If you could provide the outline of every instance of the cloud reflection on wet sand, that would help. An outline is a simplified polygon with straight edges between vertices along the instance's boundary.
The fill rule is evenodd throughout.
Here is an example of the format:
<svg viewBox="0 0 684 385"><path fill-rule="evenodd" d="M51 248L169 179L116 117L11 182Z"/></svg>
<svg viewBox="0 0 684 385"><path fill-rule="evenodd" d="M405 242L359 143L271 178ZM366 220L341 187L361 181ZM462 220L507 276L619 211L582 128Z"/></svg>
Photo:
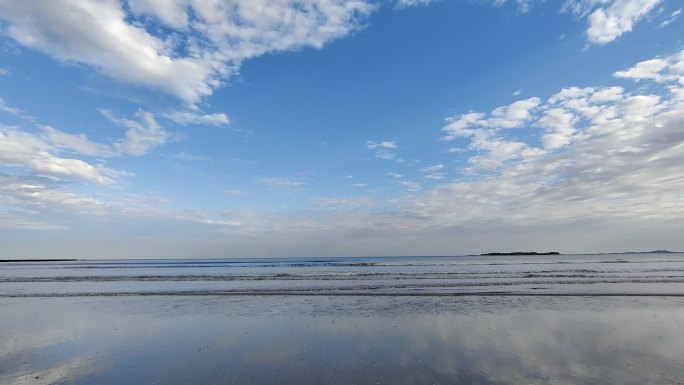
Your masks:
<svg viewBox="0 0 684 385"><path fill-rule="evenodd" d="M0 382L8 384L52 383L105 384L132 383L232 383L236 384L281 383L317 384L378 383L410 384L455 383L505 384L524 383L676 383L684 378L684 337L679 332L684 319L684 300L676 298L434 298L218 297L194 298L156 297L149 298L1 299L4 355L0 359Z"/></svg>

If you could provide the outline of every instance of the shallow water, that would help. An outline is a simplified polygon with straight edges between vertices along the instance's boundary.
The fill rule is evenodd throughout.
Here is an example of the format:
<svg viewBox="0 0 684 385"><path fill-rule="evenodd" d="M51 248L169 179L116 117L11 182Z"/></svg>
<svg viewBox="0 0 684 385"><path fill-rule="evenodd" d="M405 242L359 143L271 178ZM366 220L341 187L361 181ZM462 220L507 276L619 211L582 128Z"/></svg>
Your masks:
<svg viewBox="0 0 684 385"><path fill-rule="evenodd" d="M684 254L640 255L497 257L231 260L147 261L95 261L0 264L0 384L518 384L681 384L684 380Z"/></svg>
<svg viewBox="0 0 684 385"><path fill-rule="evenodd" d="M0 266L0 296L6 297L148 295L296 295L468 295L472 294L509 295L640 295L651 294L684 295L684 254L617 254L595 255L529 256L412 257L304 259L122 260L33 263L5 263Z"/></svg>
<svg viewBox="0 0 684 385"><path fill-rule="evenodd" d="M630 297L356 297L253 296L191 297L162 296L146 297L2 298L0 304L2 333L0 364L0 383L7 384L322 384L566 384L678 384L684 379L684 299L675 297L644 298Z"/></svg>

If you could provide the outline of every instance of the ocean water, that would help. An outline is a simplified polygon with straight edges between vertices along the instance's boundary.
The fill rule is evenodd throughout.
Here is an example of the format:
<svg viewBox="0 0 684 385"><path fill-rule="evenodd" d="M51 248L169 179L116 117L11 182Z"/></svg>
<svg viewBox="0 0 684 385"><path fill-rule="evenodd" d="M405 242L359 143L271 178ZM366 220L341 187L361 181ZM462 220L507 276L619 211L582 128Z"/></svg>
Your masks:
<svg viewBox="0 0 684 385"><path fill-rule="evenodd" d="M615 254L611 255L350 258L231 260L119 260L0 264L0 384L19 385L80 384L400 384L682 384L684 380L684 260L683 254Z"/></svg>
<svg viewBox="0 0 684 385"><path fill-rule="evenodd" d="M409 257L343 258L156 260L93 260L89 261L4 263L0 266L0 296L9 297L74 296L199 295L411 295L437 296L443 295L684 295L684 253L658 254L615 254L593 255Z"/></svg>

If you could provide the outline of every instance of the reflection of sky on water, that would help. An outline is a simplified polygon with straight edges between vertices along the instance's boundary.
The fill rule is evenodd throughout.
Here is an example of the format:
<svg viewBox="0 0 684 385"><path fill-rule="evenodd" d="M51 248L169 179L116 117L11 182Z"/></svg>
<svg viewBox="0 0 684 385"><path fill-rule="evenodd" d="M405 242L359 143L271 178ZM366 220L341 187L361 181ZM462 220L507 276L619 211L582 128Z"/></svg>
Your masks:
<svg viewBox="0 0 684 385"><path fill-rule="evenodd" d="M0 349L0 384L31 384L210 383L257 384L261 383L338 384L392 383L396 384L469 383L485 384L552 383L676 383L684 379L684 336L680 333L684 318L683 298L436 298L212 297L192 298L154 297L146 298L118 298L0 299Z"/></svg>

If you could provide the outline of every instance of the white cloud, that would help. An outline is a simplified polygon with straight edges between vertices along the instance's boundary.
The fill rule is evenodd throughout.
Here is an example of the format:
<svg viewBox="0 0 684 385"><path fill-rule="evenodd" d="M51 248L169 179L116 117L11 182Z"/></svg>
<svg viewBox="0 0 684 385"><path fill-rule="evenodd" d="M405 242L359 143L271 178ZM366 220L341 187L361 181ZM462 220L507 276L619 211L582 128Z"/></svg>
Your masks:
<svg viewBox="0 0 684 385"><path fill-rule="evenodd" d="M95 2L84 0L77 1L55 0L48 3L36 2L3 2L0 6L0 14L7 22L7 33L22 45L42 51L60 60L87 64L96 67L111 77L128 82L154 87L175 95L188 102L196 102L203 96L210 94L215 81L211 77L214 71L211 60L198 57L175 57L169 42L147 32L143 27L129 22L128 17L119 1L109 0Z"/></svg>
<svg viewBox="0 0 684 385"><path fill-rule="evenodd" d="M590 14L592 10L599 6L604 6L611 3L616 0L565 0L562 6L561 12L569 12L573 14L578 17L585 17Z"/></svg>
<svg viewBox="0 0 684 385"><path fill-rule="evenodd" d="M403 160L398 158L396 154L393 150L398 147L395 141L388 141L376 142L368 140L366 143L366 147L371 150L373 150L376 158L384 160L390 160L398 162L403 162Z"/></svg>
<svg viewBox="0 0 684 385"><path fill-rule="evenodd" d="M654 9L662 0L615 0L603 6L596 9L588 16L588 22L587 37L590 42L596 44L606 44L616 39L621 35L632 30L635 23L641 19Z"/></svg>
<svg viewBox="0 0 684 385"><path fill-rule="evenodd" d="M528 12L532 7L535 1L536 0L515 0L515 2L517 6L518 12L523 13ZM497 7L502 6L507 3L507 0L491 0L488 2L491 2L493 6Z"/></svg>
<svg viewBox="0 0 684 385"><path fill-rule="evenodd" d="M449 124L441 129L448 134L443 138L446 140L452 140L461 137L468 137L473 135L477 131L472 127L477 127L481 125L480 122L484 121L486 115L482 113L471 112L464 114L457 117L452 117L445 119Z"/></svg>
<svg viewBox="0 0 684 385"><path fill-rule="evenodd" d="M597 88L587 87L583 88L573 87L562 89L562 90L548 99L548 105L544 108L554 108L561 107L570 113L577 114L576 119L587 119L596 124L602 123L609 120L617 118L617 102L625 99L624 90L620 87L603 87ZM554 127L548 125L546 121L541 121L539 125L548 129Z"/></svg>
<svg viewBox="0 0 684 385"><path fill-rule="evenodd" d="M5 76L10 74L10 71L8 69L0 67L0 76Z"/></svg>
<svg viewBox="0 0 684 385"><path fill-rule="evenodd" d="M71 213L76 212L88 214L101 214L107 211L111 207L109 204L93 198L82 196L72 193L60 190L52 186L47 183L38 181L27 181L27 178L16 177L0 174L0 202L9 205L31 211L38 210L42 211L59 212L65 211Z"/></svg>
<svg viewBox="0 0 684 385"><path fill-rule="evenodd" d="M623 97L624 89L621 87L614 86L612 87L608 87L600 88L592 94L589 100L590 102L599 104L602 103L620 101Z"/></svg>
<svg viewBox="0 0 684 385"><path fill-rule="evenodd" d="M513 91L511 95L512 96L519 96L522 92L523 91L519 89L514 91Z"/></svg>
<svg viewBox="0 0 684 385"><path fill-rule="evenodd" d="M443 164L436 164L429 166L425 167L420 170L422 173L427 174L423 177L426 179L439 180L445 179L444 166Z"/></svg>
<svg viewBox="0 0 684 385"><path fill-rule="evenodd" d="M544 151L519 142L507 142L501 139L496 131L473 127L473 122L487 121L488 114L468 113L476 119L457 119L456 132L471 138L470 147L485 152L469 158L469 163L482 165L483 157L500 172L474 181L450 184L419 198L415 214L454 225L481 220L491 214L491 220L507 218L516 223L539 220L564 220L605 216L636 219L657 218L664 221L684 214L684 200L678 192L684 189L684 132L680 129L684 121L684 99L677 99L684 84L672 76L638 76L633 78L671 82L666 95L638 94L630 93L619 87L565 88L536 109L542 113L527 120L527 128L541 127ZM668 64L648 73L665 74L678 73L682 52L660 60ZM526 157L524 151L537 151L536 156ZM448 125L443 129L448 132L454 128Z"/></svg>
<svg viewBox="0 0 684 385"><path fill-rule="evenodd" d="M44 134L46 141L56 148L71 150L79 154L103 157L110 157L115 155L110 146L90 141L85 135L75 135L66 133L44 124L41 128Z"/></svg>
<svg viewBox="0 0 684 385"><path fill-rule="evenodd" d="M471 112L446 119L448 124L441 129L446 133L445 140L453 140L459 137L470 138L469 149L479 151L479 154L470 158L469 163L472 168L464 170L469 173L474 172L478 169L494 169L500 167L505 163L512 160L533 158L542 154L542 150L533 148L521 142L508 140L500 136L500 132L510 129L521 127L532 119L533 113L542 102L537 96L528 99L517 101L507 106L498 107L488 114L476 112Z"/></svg>
<svg viewBox="0 0 684 385"><path fill-rule="evenodd" d="M543 117L538 120L538 125L547 129L547 134L542 137L544 149L557 149L569 144L575 131L574 125L575 125L577 118L576 116L565 109L561 108L552 108L545 111Z"/></svg>
<svg viewBox="0 0 684 385"><path fill-rule="evenodd" d="M397 4L400 8L404 7L419 6L429 5L431 3L436 0L397 0Z"/></svg>
<svg viewBox="0 0 684 385"><path fill-rule="evenodd" d="M530 118L532 110L540 104L540 99L536 97L533 97L529 99L517 101L505 107L499 107L491 112L491 118L485 122L481 122L480 124L487 127L496 128L513 128L518 127Z"/></svg>
<svg viewBox="0 0 684 385"><path fill-rule="evenodd" d="M415 192L421 190L422 186L417 182L413 180L407 179L404 175L394 172L390 172L386 174L390 179L389 181L394 184L401 186L408 192Z"/></svg>
<svg viewBox="0 0 684 385"><path fill-rule="evenodd" d="M446 153L454 154L455 153L462 153L468 151L466 148L452 147L445 150Z"/></svg>
<svg viewBox="0 0 684 385"><path fill-rule="evenodd" d="M335 209L354 207L363 206L369 206L375 203L375 200L371 197L364 196L366 197L346 198L318 198L313 201L318 205Z"/></svg>
<svg viewBox="0 0 684 385"><path fill-rule="evenodd" d="M569 12L580 18L587 18L588 27L586 32L589 42L593 44L605 44L613 41L623 34L631 31L636 23L643 19L651 13L662 0L566 0L561 8L561 12Z"/></svg>
<svg viewBox="0 0 684 385"><path fill-rule="evenodd" d="M615 72L614 77L623 78L638 80L650 79L658 82L675 81L684 76L684 52L680 52L678 55L674 55L664 58L657 58L644 61L638 63L630 69Z"/></svg>
<svg viewBox="0 0 684 385"><path fill-rule="evenodd" d="M5 99L0 98L0 111L2 111L9 114L16 115L20 115L24 112L20 109L9 105L3 100Z"/></svg>
<svg viewBox="0 0 684 385"><path fill-rule="evenodd" d="M648 123L677 103L682 95L680 79L684 71L684 51L667 57L645 61L628 70L616 72L614 76L639 80L648 79L663 83L668 83L669 99L654 94L630 94L621 87L571 87L563 89L543 103L537 97L496 109L489 113L471 112L447 119L447 125L441 129L446 133L445 140L453 140L460 137L469 139L468 149L477 151L477 154L468 158L465 172L474 176L479 170L503 170L513 165L534 164L541 159L546 159L561 148L576 151L577 147L597 138L613 138L621 142L640 137ZM508 129L517 127L542 128L541 137L542 149L518 139L508 139ZM640 148L635 143L631 148Z"/></svg>
<svg viewBox="0 0 684 385"><path fill-rule="evenodd" d="M667 77L659 83L652 79L641 80L655 83L661 94L643 93L648 87L571 87L563 89L534 107L522 125L512 129L494 128L471 123L490 120L492 113L469 113L477 118L462 120L459 130L470 129L464 136L475 155L468 160L470 167L494 167L495 172L477 173L428 189L398 173L388 173L387 178L400 191L408 194L380 201L369 198L329 198L314 202L335 210L260 214L248 211L210 212L187 210L152 210L145 206L136 211L127 206L109 204L54 189L38 180L0 178L0 199L2 204L33 212L61 207L66 218L69 207L81 207L83 212L125 213L137 221L144 216L148 221L190 231L187 238L175 238L171 255L206 255L208 251L224 250L224 256L244 253L263 255L273 252L295 254L434 253L449 253L482 250L482 243L505 249L527 244L532 248L550 248L568 252L604 251L640 247L646 242L673 249L681 249L684 209L684 130L684 82ZM257 182L280 188L300 187L304 181L301 176L287 178L263 178ZM39 228L56 222L43 223L41 215L22 215L15 227ZM670 64L660 72L666 74L677 73L681 53L661 58ZM570 140L559 145L549 138L547 148L538 148L546 135L559 134ZM162 236L153 235L146 247L153 253L158 249ZM422 168L423 173L442 172L446 167L439 163ZM251 238L250 248L237 249L224 247ZM505 135L523 127L527 135L514 140ZM215 241L213 248L197 249L197 236L204 237L203 246ZM14 215L0 213L0 226L5 226ZM60 205L48 202L67 202Z"/></svg>
<svg viewBox="0 0 684 385"><path fill-rule="evenodd" d="M659 26L659 28L662 28L670 24L675 21L684 10L680 8L674 11L670 14L669 18L663 21Z"/></svg>
<svg viewBox="0 0 684 385"><path fill-rule="evenodd" d="M477 133L482 133L482 129L492 129L494 130L516 128L521 126L532 117L532 113L537 106L541 103L540 99L536 97L517 101L509 105L496 108L489 114L475 112L471 112L457 116L447 118L448 123L443 129L447 134L444 139L448 140L452 140L458 137L467 137L475 135Z"/></svg>
<svg viewBox="0 0 684 385"><path fill-rule="evenodd" d="M404 187L407 191L412 192L421 191L422 187L418 182L410 180L401 180L397 182L397 183Z"/></svg>
<svg viewBox="0 0 684 385"><path fill-rule="evenodd" d="M305 183L303 177L263 177L254 179L259 183L265 185L272 188L293 188L303 186Z"/></svg>
<svg viewBox="0 0 684 385"><path fill-rule="evenodd" d="M375 142L370 140L365 142L368 149L377 149L381 148L388 149L393 149L397 148L396 142L392 141Z"/></svg>
<svg viewBox="0 0 684 385"><path fill-rule="evenodd" d="M180 152L172 156L174 157L174 158L183 160L192 161L200 161L207 160L208 158L201 156L194 155L186 152Z"/></svg>
<svg viewBox="0 0 684 385"><path fill-rule="evenodd" d="M31 122L43 132L44 143L53 150L59 149L68 150L83 155L103 157L109 157L126 154L138 156L146 154L150 149L164 144L173 139L173 135L164 130L156 120L154 114L141 110L135 113L136 120L118 117L106 108L100 110L103 116L116 125L126 129L124 138L111 145L93 142L82 134L77 135L64 132L48 125L40 124L36 118L26 114L20 109L8 105L0 97L0 110L11 114L18 115ZM197 114L192 120L209 122L213 124L228 118L221 114L201 115ZM193 112L184 117L187 125Z"/></svg>
<svg viewBox="0 0 684 385"><path fill-rule="evenodd" d="M532 147L523 142L503 139L495 136L483 135L476 135L473 139L469 147L481 153L470 158L468 162L472 167L465 170L468 173L475 173L482 169L489 170L497 169L505 165L507 162L520 160L525 161L536 158L544 154L543 150Z"/></svg>
<svg viewBox="0 0 684 385"><path fill-rule="evenodd" d="M242 61L276 51L284 51L308 46L320 48L329 41L344 36L357 29L364 18L374 9L374 5L365 1L324 0L313 2L301 0L234 0L230 1L194 0L132 0L125 2L114 0L56 0L48 2L23 1L0 2L0 18L5 20L7 33L20 44L46 53L61 61L85 64L96 68L114 79L160 90L175 96L190 104L197 104L202 98L212 94L240 65ZM160 23L164 29L154 27Z"/></svg>
<svg viewBox="0 0 684 385"><path fill-rule="evenodd" d="M519 11L525 13L523 12L528 12L531 8L534 1L532 0L516 0L516 2L518 6Z"/></svg>
<svg viewBox="0 0 684 385"><path fill-rule="evenodd" d="M164 114L164 117L178 124L185 125L193 124L208 125L226 125L230 123L229 117L224 113L201 114L195 111L173 111Z"/></svg>
<svg viewBox="0 0 684 385"><path fill-rule="evenodd" d="M79 159L61 158L53 154L57 148L39 137L12 128L0 127L0 163L24 167L36 172L57 176L88 181L101 184L112 184L113 179L120 174L114 170L98 165L92 165Z"/></svg>
<svg viewBox="0 0 684 385"><path fill-rule="evenodd" d="M113 147L117 153L139 156L145 154L151 149L164 144L171 140L171 135L160 126L155 119L154 115L146 111L140 110L134 115L139 119L135 120L117 117L110 110L102 109L101 112L106 118L118 126L126 129L125 138L121 141L114 143Z"/></svg>
<svg viewBox="0 0 684 385"><path fill-rule="evenodd" d="M238 189L224 189L223 192L229 195L237 197L247 195L245 191Z"/></svg>

